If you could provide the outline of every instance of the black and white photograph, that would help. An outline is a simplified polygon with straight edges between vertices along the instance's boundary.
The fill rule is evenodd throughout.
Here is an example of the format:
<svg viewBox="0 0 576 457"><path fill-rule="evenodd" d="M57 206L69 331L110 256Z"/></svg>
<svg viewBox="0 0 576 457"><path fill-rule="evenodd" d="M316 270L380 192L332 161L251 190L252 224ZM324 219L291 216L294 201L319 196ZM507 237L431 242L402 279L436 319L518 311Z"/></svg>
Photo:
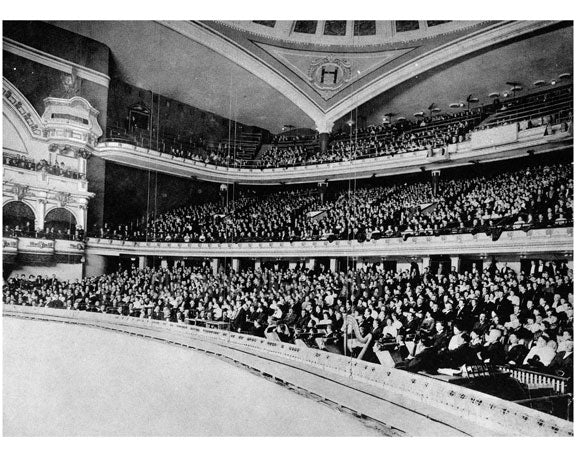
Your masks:
<svg viewBox="0 0 576 457"><path fill-rule="evenodd" d="M268 17L254 6L237 19L222 9L211 19L173 7L170 18L75 19L28 19L25 8L16 18L3 19L2 302L2 433L3 437L325 437L486 437L573 437L573 64L573 19L451 19L445 10L389 12L382 2L378 8L325 9L320 16L287 4ZM290 19L267 20L284 9L290 8ZM383 439L369 453L382 452L393 439ZM441 441L460 454L461 441Z"/></svg>

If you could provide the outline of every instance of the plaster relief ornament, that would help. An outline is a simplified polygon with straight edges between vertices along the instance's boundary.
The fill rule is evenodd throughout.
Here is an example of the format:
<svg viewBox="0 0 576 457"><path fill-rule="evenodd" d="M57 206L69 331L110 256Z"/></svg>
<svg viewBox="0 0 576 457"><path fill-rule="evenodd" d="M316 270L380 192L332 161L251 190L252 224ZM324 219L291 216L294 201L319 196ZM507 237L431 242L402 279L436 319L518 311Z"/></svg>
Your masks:
<svg viewBox="0 0 576 457"><path fill-rule="evenodd" d="M323 98L330 98L335 92L341 88L350 80L352 72L351 73L352 64L347 60L331 56L315 59L311 64L308 71L308 78L314 87L318 89Z"/></svg>
<svg viewBox="0 0 576 457"><path fill-rule="evenodd" d="M18 201L21 201L27 196L28 192L29 186L25 186L20 184L14 184L13 191Z"/></svg>
<svg viewBox="0 0 576 457"><path fill-rule="evenodd" d="M56 199L58 200L60 207L66 207L72 200L71 194L70 193L62 192L58 192L56 195Z"/></svg>
<svg viewBox="0 0 576 457"><path fill-rule="evenodd" d="M77 72L77 68L73 67L70 74L63 74L61 77L62 86L64 93L64 98L71 98L79 94L80 92L81 78L78 77Z"/></svg>

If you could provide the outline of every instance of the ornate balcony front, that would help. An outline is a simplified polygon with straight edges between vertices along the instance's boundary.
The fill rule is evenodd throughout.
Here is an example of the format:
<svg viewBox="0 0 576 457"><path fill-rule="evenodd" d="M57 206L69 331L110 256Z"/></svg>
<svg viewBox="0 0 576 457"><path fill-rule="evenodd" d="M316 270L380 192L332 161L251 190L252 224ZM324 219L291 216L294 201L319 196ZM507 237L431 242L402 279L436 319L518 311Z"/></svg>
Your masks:
<svg viewBox="0 0 576 457"><path fill-rule="evenodd" d="M360 179L376 176L386 176L467 165L471 163L509 159L523 156L529 152L536 154L558 151L572 146L573 136L572 131L562 131L556 126L547 131L545 126L519 131L517 123L478 132L473 132L471 140L449 146L443 150L438 148L430 153L424 150L399 154L392 156L380 156L350 161L277 168L238 168L215 165L174 156L129 144L117 142L102 142L93 150L96 156L121 164L183 177L194 177L208 181L258 185L286 183L306 183L330 180Z"/></svg>
<svg viewBox="0 0 576 457"><path fill-rule="evenodd" d="M87 254L117 256L121 254L190 257L291 258L319 257L414 257L436 255L457 255L468 254L482 256L500 254L515 254L519 255L572 252L573 236L573 227L536 229L526 231L518 230L504 232L496 242L487 233L411 237L405 240L401 238L386 238L364 242L343 240L333 241L258 242L236 243L195 243L173 242L141 242L94 238L89 238L87 242Z"/></svg>

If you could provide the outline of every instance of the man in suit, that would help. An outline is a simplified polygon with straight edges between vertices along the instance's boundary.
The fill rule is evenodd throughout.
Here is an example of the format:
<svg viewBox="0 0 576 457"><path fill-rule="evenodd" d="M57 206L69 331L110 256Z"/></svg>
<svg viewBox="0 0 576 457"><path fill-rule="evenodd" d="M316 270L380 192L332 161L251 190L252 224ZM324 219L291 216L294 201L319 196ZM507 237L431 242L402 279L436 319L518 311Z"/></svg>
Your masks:
<svg viewBox="0 0 576 457"><path fill-rule="evenodd" d="M564 351L557 352L553 359L548 367L548 371L553 374L557 376L568 377L572 377L573 369L573 341L569 340L564 342Z"/></svg>
<svg viewBox="0 0 576 457"><path fill-rule="evenodd" d="M491 329L486 338L486 343L482 348L480 352L480 356L481 360L485 363L489 363L495 365L500 365L504 363L505 359L505 352L503 344L500 340L502 336L501 330L497 329Z"/></svg>
<svg viewBox="0 0 576 457"><path fill-rule="evenodd" d="M506 348L506 363L510 365L518 366L522 365L524 359L528 353L528 349L525 344L523 339L519 339L515 333L511 333L508 340L508 345Z"/></svg>
<svg viewBox="0 0 576 457"><path fill-rule="evenodd" d="M232 321L231 325L231 329L237 332L241 332L245 330L247 317L248 307L247 303L245 301L237 311L237 312Z"/></svg>

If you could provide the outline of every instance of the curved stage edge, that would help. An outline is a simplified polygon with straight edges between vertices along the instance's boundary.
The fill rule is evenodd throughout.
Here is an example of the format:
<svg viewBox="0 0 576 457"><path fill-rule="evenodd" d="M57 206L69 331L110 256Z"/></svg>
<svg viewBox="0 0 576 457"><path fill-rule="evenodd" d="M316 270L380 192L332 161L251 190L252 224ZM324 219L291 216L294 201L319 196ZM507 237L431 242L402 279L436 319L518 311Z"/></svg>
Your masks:
<svg viewBox="0 0 576 457"><path fill-rule="evenodd" d="M162 321L156 321L132 317L76 311L4 305L3 315L13 317L61 322L90 326L189 347L240 365L290 389L303 391L321 401L362 418L373 421L390 430L391 434L403 436L573 436L573 424L568 421L498 398L435 379L331 353L268 340L253 336Z"/></svg>

